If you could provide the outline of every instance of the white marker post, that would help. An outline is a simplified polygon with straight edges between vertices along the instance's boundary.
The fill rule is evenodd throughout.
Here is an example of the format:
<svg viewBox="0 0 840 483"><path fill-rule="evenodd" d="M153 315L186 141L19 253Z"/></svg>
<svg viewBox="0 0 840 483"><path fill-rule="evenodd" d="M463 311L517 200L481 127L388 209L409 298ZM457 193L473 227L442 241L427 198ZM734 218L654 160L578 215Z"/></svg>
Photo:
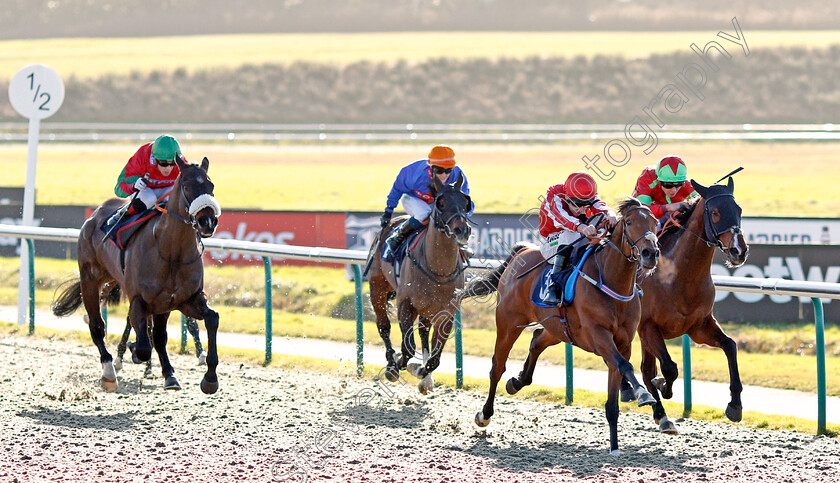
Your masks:
<svg viewBox="0 0 840 483"><path fill-rule="evenodd" d="M27 167L22 217L22 225L34 225L35 180L40 121L53 115L62 105L65 91L62 79L52 68L42 64L31 64L23 68L14 75L9 86L9 97L12 105L17 112L29 120ZM27 302L29 294L29 278L28 263L29 251L26 241L21 239L21 259L19 283L18 322L21 326L26 323L27 309Z"/></svg>

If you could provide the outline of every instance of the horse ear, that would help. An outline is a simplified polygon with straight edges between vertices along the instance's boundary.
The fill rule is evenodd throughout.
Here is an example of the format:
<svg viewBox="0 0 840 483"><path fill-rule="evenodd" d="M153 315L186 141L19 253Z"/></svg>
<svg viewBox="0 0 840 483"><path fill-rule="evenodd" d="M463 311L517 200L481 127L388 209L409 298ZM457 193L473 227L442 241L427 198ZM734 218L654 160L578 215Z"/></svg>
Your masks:
<svg viewBox="0 0 840 483"><path fill-rule="evenodd" d="M734 182L733 177L730 176L727 185L729 192L734 194Z"/></svg>
<svg viewBox="0 0 840 483"><path fill-rule="evenodd" d="M458 176L458 177L454 185L454 186L456 190L460 191L463 184L464 179L463 174L459 171Z"/></svg>
<svg viewBox="0 0 840 483"><path fill-rule="evenodd" d="M435 193L438 193L442 190L444 183L440 180L438 176L433 174L432 176L433 182L433 187L435 191Z"/></svg>
<svg viewBox="0 0 840 483"><path fill-rule="evenodd" d="M209 161L207 157L205 156L202 161L200 166L202 170L203 170L206 172L208 171L209 165Z"/></svg>
<svg viewBox="0 0 840 483"><path fill-rule="evenodd" d="M692 185L697 192L699 194L706 199L708 191L708 188L702 185L698 182L693 179L690 180L690 181Z"/></svg>
<svg viewBox="0 0 840 483"><path fill-rule="evenodd" d="M175 161L180 171L183 171L186 166L186 162L184 160L183 156L179 154L175 154Z"/></svg>

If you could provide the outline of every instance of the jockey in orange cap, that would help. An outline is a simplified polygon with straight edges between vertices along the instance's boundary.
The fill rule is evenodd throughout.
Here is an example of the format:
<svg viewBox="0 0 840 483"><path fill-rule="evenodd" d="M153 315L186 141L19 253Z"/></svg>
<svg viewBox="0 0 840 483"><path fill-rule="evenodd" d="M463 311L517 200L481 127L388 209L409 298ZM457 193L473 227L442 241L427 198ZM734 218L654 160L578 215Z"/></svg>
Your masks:
<svg viewBox="0 0 840 483"><path fill-rule="evenodd" d="M436 176L443 182L449 184L454 183L462 173L461 169L456 166L455 155L451 147L444 145L438 145L433 147L427 159L418 160L404 167L398 175L387 198L386 208L380 219L382 228L387 226L398 203L402 202L403 208L411 217L393 230L385 241L386 247L382 258L393 263L393 257L396 251L411 233L422 228L431 213L434 200L431 192L432 176ZM469 186L465 175L461 189L464 194L469 195ZM474 209L474 203L468 214L471 215Z"/></svg>
<svg viewBox="0 0 840 483"><path fill-rule="evenodd" d="M633 195L642 203L650 207L653 213L660 221L660 226L669 216L670 212L679 211L687 206L685 200L698 194L687 179L687 167L681 158L675 155L667 155L661 159L657 165L646 167L638 178Z"/></svg>
<svg viewBox="0 0 840 483"><path fill-rule="evenodd" d="M596 181L589 175L581 171L570 174L564 183L551 186L548 190L540 208L539 222L540 234L545 238L539 249L546 260L554 258L548 294L543 302L547 304L560 304L562 300L559 284L555 281L557 273L561 271L570 253L570 244L579 239L581 235L593 237L598 233L595 227L586 223L587 219L597 213L606 213L609 228L615 226L617 219L616 214L598 197Z"/></svg>

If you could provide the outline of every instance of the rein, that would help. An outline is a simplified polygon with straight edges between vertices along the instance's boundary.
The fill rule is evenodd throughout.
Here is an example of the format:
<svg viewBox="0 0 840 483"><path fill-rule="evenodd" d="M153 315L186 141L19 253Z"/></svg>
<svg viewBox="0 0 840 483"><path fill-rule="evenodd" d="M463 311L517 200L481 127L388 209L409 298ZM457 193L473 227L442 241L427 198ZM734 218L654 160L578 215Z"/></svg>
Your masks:
<svg viewBox="0 0 840 483"><path fill-rule="evenodd" d="M676 215L672 212L668 219L659 231L660 235L668 226L674 226L683 231L689 233L697 238L711 248L719 248L721 252L728 255L736 236L742 233L740 226L732 226L725 230L718 232L711 220L711 215L708 208L708 201L715 198L725 196L732 197L734 200L734 195L727 193L712 196L704 200L704 217L705 237L697 234L679 223L676 219ZM720 235L729 231L732 235L729 246L725 246L720 239ZM707 239L711 237L714 241Z"/></svg>
<svg viewBox="0 0 840 483"><path fill-rule="evenodd" d="M198 231L198 223L191 214L188 220L176 213L171 212L157 203L156 202L155 209L164 215L168 215L188 225L193 229L198 245L198 255L192 260L188 262L184 262L174 261L164 257L160 250L160 244L156 235L157 223L153 228L153 236L158 256L163 260L171 264L188 265L192 264L201 259L205 251L205 247ZM187 199L182 187L178 186L184 206L189 206Z"/></svg>

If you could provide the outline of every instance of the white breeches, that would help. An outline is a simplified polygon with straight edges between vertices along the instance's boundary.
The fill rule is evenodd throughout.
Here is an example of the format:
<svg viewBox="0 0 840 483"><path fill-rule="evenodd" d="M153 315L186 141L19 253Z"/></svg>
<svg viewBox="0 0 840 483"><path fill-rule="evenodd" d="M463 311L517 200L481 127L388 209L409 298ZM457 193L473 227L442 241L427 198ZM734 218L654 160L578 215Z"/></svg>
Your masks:
<svg viewBox="0 0 840 483"><path fill-rule="evenodd" d="M582 236L581 234L567 230L562 230L550 234L542 240L540 251L544 258L548 259L556 254L557 250L563 246L572 243Z"/></svg>
<svg viewBox="0 0 840 483"><path fill-rule="evenodd" d="M167 195L171 191L171 187L164 188L156 189L148 188L140 192L137 196L144 204L147 209L153 207L157 201L161 196Z"/></svg>
<svg viewBox="0 0 840 483"><path fill-rule="evenodd" d="M405 194L401 197L400 201L405 212L419 221L425 221L431 213L432 209L432 205L418 198Z"/></svg>

